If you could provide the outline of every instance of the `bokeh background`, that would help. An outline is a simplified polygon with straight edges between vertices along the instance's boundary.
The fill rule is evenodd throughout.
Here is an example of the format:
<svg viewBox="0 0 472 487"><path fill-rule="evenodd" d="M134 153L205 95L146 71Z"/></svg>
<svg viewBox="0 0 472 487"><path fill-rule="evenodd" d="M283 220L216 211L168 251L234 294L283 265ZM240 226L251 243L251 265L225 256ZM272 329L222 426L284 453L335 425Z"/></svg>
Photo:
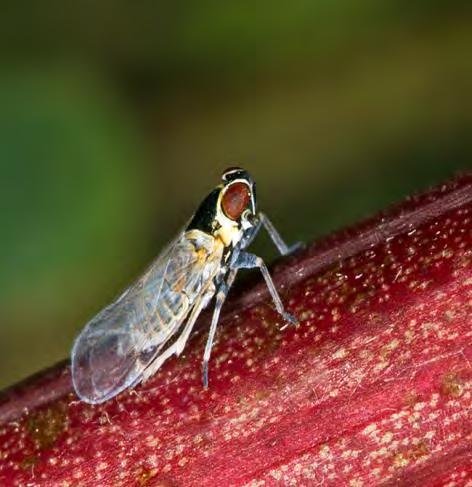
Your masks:
<svg viewBox="0 0 472 487"><path fill-rule="evenodd" d="M71 342L86 321L132 280L184 223L226 166L238 164L247 167L257 179L260 203L288 241L309 240L356 221L409 194L471 167L472 143L472 3L468 1L369 0L249 1L74 1L47 0L42 2L4 2L0 8L0 388L68 355ZM263 236L256 243L256 250L271 260L275 254Z"/></svg>

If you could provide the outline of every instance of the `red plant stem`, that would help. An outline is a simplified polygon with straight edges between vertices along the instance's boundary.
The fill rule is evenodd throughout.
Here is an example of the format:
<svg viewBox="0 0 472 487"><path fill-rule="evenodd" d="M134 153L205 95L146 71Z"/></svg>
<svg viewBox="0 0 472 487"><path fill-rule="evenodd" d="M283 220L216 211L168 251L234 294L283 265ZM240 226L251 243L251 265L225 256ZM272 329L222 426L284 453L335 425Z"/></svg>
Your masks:
<svg viewBox="0 0 472 487"><path fill-rule="evenodd" d="M447 485L472 485L472 348L471 343L472 273L472 175L468 174L406 202L353 228L332 236L280 261L273 273L289 309L302 323L296 328L286 327L272 308L262 283L242 292L227 304L210 364L210 390L202 390L200 365L206 334L201 326L181 358L169 360L149 382L98 407L80 403L71 391L69 368L64 363L4 392L0 404L0 485L212 485Z"/></svg>

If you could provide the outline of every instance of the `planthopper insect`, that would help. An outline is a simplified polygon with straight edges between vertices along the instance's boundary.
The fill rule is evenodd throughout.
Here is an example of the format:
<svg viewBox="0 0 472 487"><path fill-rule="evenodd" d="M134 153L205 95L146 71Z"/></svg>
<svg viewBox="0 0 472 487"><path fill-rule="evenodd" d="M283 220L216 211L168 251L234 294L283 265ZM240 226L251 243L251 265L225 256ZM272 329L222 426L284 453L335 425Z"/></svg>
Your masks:
<svg viewBox="0 0 472 487"><path fill-rule="evenodd" d="M141 277L113 302L91 319L76 339L71 354L71 366L74 389L81 400L90 403L101 403L115 396L127 388L135 386L151 377L171 355L180 355L200 313L215 295L215 304L209 333L203 357L203 385L208 388L208 364L221 308L239 269L258 268L262 273L277 310L286 321L296 325L297 319L286 312L265 264L261 258L245 251L263 224L281 254L289 254L294 247L288 248L265 214L256 211L255 183L247 171L239 168L230 168L223 173L222 182L203 201L188 225L148 268Z"/></svg>

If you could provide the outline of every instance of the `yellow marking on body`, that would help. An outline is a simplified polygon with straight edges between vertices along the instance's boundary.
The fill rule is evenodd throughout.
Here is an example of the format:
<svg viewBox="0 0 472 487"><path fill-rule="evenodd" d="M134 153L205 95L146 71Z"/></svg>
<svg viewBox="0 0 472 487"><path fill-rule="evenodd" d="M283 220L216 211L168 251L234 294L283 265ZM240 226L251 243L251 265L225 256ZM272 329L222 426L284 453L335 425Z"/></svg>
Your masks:
<svg viewBox="0 0 472 487"><path fill-rule="evenodd" d="M208 257L208 254L207 249L206 249L202 247L196 251L198 262L200 264L204 264Z"/></svg>
<svg viewBox="0 0 472 487"><path fill-rule="evenodd" d="M236 243L239 239L240 235L240 229L235 225L224 225L215 233L221 240L225 246L229 246L232 242Z"/></svg>

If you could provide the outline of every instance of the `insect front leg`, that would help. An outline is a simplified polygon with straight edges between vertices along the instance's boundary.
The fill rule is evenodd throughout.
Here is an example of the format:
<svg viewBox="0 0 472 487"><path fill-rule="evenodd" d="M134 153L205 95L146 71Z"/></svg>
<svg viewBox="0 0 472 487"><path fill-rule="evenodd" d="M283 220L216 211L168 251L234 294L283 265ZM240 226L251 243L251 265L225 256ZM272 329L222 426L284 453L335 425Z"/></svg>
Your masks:
<svg viewBox="0 0 472 487"><path fill-rule="evenodd" d="M211 353L214 338L220 314L221 310L230 288L236 276L238 269L232 268L229 272L226 280L221 283L216 296L216 300L209 333L204 353L203 362L203 382L204 388L208 388L208 365Z"/></svg>
<svg viewBox="0 0 472 487"><path fill-rule="evenodd" d="M174 354L178 356L183 350L190 334L197 319L201 312L207 305L213 296L215 291L213 284L211 288L207 290L205 294L198 299L194 306L180 335L175 342L161 353L157 355L155 359L146 369L143 374L142 382L144 382L157 372L161 366L170 356Z"/></svg>
<svg viewBox="0 0 472 487"><path fill-rule="evenodd" d="M249 246L252 242L259 232L262 225L262 221L257 216L253 216L251 222L253 226L250 230L246 230L245 234L241 240L240 244L240 248L245 248Z"/></svg>
<svg viewBox="0 0 472 487"><path fill-rule="evenodd" d="M260 212L258 216L259 220L263 224L269 235L272 240L279 251L281 255L286 255L291 253L296 250L302 246L302 242L297 242L291 246L287 246L287 245L278 232L272 223L269 219L264 213Z"/></svg>
<svg viewBox="0 0 472 487"><path fill-rule="evenodd" d="M254 268L258 268L261 272L268 288L277 311L286 321L292 324L298 324L298 320L286 311L267 268L263 260L259 257L253 254L246 252L240 252L237 259L233 264L234 267L238 269L245 268L249 269Z"/></svg>

